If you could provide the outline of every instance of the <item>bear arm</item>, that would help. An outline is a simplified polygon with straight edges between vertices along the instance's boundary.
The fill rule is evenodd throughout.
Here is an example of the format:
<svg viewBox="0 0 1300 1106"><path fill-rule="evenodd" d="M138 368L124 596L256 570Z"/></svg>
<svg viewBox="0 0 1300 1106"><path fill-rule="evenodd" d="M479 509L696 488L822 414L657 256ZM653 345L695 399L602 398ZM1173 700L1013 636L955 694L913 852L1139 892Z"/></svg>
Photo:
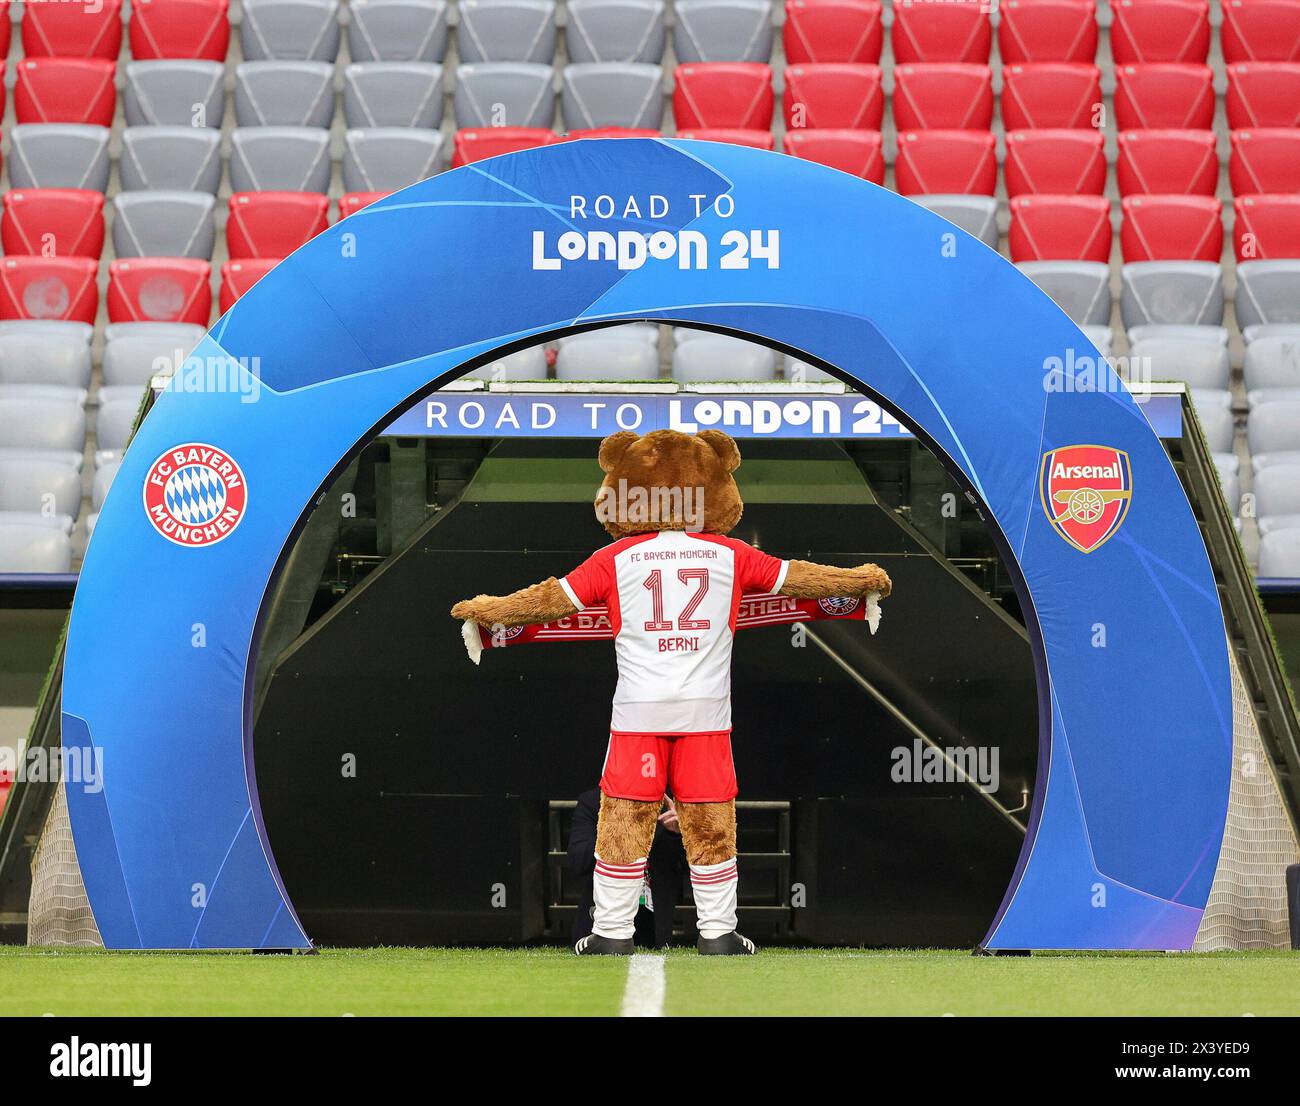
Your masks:
<svg viewBox="0 0 1300 1106"><path fill-rule="evenodd" d="M453 618L472 621L490 629L495 626L510 627L548 622L577 613L577 609L554 576L543 581L505 596L480 595L458 603L450 610Z"/></svg>
<svg viewBox="0 0 1300 1106"><path fill-rule="evenodd" d="M797 560L790 560L783 586L779 590L781 594L800 599L819 599L846 596L860 597L877 591L883 599L892 591L892 583L887 573L875 564L866 564L851 568L844 568Z"/></svg>

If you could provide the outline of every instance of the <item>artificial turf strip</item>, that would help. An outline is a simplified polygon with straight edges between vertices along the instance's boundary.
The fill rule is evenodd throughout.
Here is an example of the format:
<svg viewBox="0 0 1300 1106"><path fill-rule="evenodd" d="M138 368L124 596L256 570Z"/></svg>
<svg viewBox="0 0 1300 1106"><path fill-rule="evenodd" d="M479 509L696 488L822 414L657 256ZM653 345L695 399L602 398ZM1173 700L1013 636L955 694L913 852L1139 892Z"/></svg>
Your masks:
<svg viewBox="0 0 1300 1106"><path fill-rule="evenodd" d="M617 958L578 958L563 949L498 950L442 949L325 950L315 957L198 953L111 953L77 950L58 951L0 947L0 1015L252 1014L363 1015L446 1014L608 1015L620 1012L628 962ZM1289 953L1036 955L1030 958L975 958L959 951L764 950L757 958L701 958L685 949L667 955L665 1013L672 1015L799 1015L876 1014L907 1015L1265 1015L1300 1014L1300 955Z"/></svg>

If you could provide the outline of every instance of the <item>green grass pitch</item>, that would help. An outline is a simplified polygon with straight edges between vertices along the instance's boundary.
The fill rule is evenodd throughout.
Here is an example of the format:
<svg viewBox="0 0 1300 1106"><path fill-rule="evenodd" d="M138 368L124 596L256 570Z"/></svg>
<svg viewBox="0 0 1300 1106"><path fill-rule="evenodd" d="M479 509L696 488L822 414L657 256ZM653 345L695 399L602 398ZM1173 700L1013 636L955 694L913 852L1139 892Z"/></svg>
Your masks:
<svg viewBox="0 0 1300 1106"><path fill-rule="evenodd" d="M0 1015L616 1015L622 1008L629 973L626 959L575 957L565 950L333 949L313 957L202 953L109 953L98 951L0 948ZM1036 955L1030 958L977 958L955 951L766 950L756 958L701 958L689 950L671 951L664 962L663 1013L671 1015L1300 1015L1300 955L1288 953Z"/></svg>

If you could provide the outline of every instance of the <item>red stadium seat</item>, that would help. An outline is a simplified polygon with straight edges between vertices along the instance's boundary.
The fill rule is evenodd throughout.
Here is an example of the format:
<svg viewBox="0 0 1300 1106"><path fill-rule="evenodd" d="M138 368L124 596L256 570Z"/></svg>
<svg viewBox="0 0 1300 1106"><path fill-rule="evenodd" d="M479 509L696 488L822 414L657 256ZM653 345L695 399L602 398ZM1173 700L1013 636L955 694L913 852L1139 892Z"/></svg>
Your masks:
<svg viewBox="0 0 1300 1106"><path fill-rule="evenodd" d="M894 0L891 44L896 64L953 62L987 64L992 44L992 32L988 5L977 0L944 0L940 4L930 0Z"/></svg>
<svg viewBox="0 0 1300 1106"><path fill-rule="evenodd" d="M1226 66L1228 86L1225 101L1228 125L1232 129L1270 127L1300 127L1300 64L1286 63L1238 63Z"/></svg>
<svg viewBox="0 0 1300 1106"><path fill-rule="evenodd" d="M1112 19L1110 38L1113 59L1116 65L1171 62L1204 63L1208 55L1210 40L1209 6L1207 0L1118 0L1111 5Z"/></svg>
<svg viewBox="0 0 1300 1106"><path fill-rule="evenodd" d="M1010 200L1011 220L1008 243L1012 260L1016 262L1045 260L1107 262L1111 251L1112 237L1109 201L1098 196L1049 195L1021 195Z"/></svg>
<svg viewBox="0 0 1300 1106"><path fill-rule="evenodd" d="M1212 72L1207 65L1184 63L1116 66L1117 85L1114 100L1116 122L1120 130L1172 128L1211 129L1215 106Z"/></svg>
<svg viewBox="0 0 1300 1106"><path fill-rule="evenodd" d="M786 0L783 38L787 65L832 62L878 64L883 44L882 5L876 0Z"/></svg>
<svg viewBox="0 0 1300 1106"><path fill-rule="evenodd" d="M1121 250L1125 263L1169 260L1218 262L1223 248L1223 229L1220 202L1212 197L1179 195L1136 195L1122 199Z"/></svg>
<svg viewBox="0 0 1300 1106"><path fill-rule="evenodd" d="M829 166L878 184L884 184L885 167L881 133L870 130L851 130L822 129L787 131L784 140L784 152Z"/></svg>
<svg viewBox="0 0 1300 1106"><path fill-rule="evenodd" d="M1003 64L1054 62L1064 62L1092 64L1095 59L1098 39L1095 6L1092 0L1009 0L1000 6L1000 23L998 33L999 52Z"/></svg>
<svg viewBox="0 0 1300 1106"><path fill-rule="evenodd" d="M1232 131L1229 172L1232 191L1238 195L1270 193L1300 192L1300 128L1261 128Z"/></svg>
<svg viewBox="0 0 1300 1106"><path fill-rule="evenodd" d="M250 260L230 261L222 264L218 308L220 314L225 314L238 299L243 295L263 276L279 263L278 259L248 259Z"/></svg>
<svg viewBox="0 0 1300 1106"><path fill-rule="evenodd" d="M1222 7L1221 47L1226 63L1253 61L1300 62L1300 0L1225 0Z"/></svg>
<svg viewBox="0 0 1300 1106"><path fill-rule="evenodd" d="M788 66L785 72L786 87L783 100L786 125L789 129L819 128L879 130L882 121L885 101L880 67L869 64L830 63Z"/></svg>
<svg viewBox="0 0 1300 1106"><path fill-rule="evenodd" d="M570 140L610 138L654 138L661 137L661 131L650 129L623 127L599 127L574 130L569 132L565 137Z"/></svg>
<svg viewBox="0 0 1300 1106"><path fill-rule="evenodd" d="M760 63L705 63L679 65L674 75L673 110L678 129L709 128L766 129L771 126L774 102L771 67Z"/></svg>
<svg viewBox="0 0 1300 1106"><path fill-rule="evenodd" d="M392 193L380 191L372 192L358 192L344 193L340 198L338 203L340 220L349 216Z"/></svg>
<svg viewBox="0 0 1300 1106"><path fill-rule="evenodd" d="M1060 129L1097 127L1102 102L1099 71L1095 65L1079 63L1038 63L1004 66L1001 102L1003 123L1008 130L1047 128Z"/></svg>
<svg viewBox="0 0 1300 1106"><path fill-rule="evenodd" d="M6 255L17 255L100 258L105 235L103 212L104 196L96 191L73 189L13 189L3 196L4 217L0 227L0 240Z"/></svg>
<svg viewBox="0 0 1300 1106"><path fill-rule="evenodd" d="M1179 194L1213 196L1217 190L1219 171L1216 137L1213 131L1184 129L1126 130L1120 134L1116 167L1117 180L1121 196L1136 194Z"/></svg>
<svg viewBox="0 0 1300 1106"><path fill-rule="evenodd" d="M464 129L455 132L451 167L454 168L491 157L552 144L562 140L552 131L545 128L515 127Z"/></svg>
<svg viewBox="0 0 1300 1106"><path fill-rule="evenodd" d="M10 256L0 261L0 319L27 319L77 321L93 324L98 311L99 297L96 279L99 261L92 258L72 257L50 258L31 256Z"/></svg>
<svg viewBox="0 0 1300 1106"><path fill-rule="evenodd" d="M110 262L107 306L109 322L180 322L208 326L211 310L211 268L208 261L182 258L136 258Z"/></svg>
<svg viewBox="0 0 1300 1106"><path fill-rule="evenodd" d="M18 123L66 123L111 126L116 106L115 67L114 62L97 59L43 57L19 61L15 95L15 110Z"/></svg>
<svg viewBox="0 0 1300 1106"><path fill-rule="evenodd" d="M1076 194L1101 195L1105 187L1107 168L1104 150L1104 136L1101 131L1078 129L1032 129L1009 132L1006 137L1005 180L1008 197L1026 194Z"/></svg>
<svg viewBox="0 0 1300 1106"><path fill-rule="evenodd" d="M899 65L895 71L895 90L893 98L894 123L898 130L949 129L989 130L993 112L992 76L988 65L953 64Z"/></svg>
<svg viewBox="0 0 1300 1106"><path fill-rule="evenodd" d="M768 130L741 128L689 128L683 131L679 131L677 137L681 138L741 145L770 151L775 149L775 136Z"/></svg>
<svg viewBox="0 0 1300 1106"><path fill-rule="evenodd" d="M272 192L236 192L229 198L229 217L225 228L230 259L257 258L284 258L328 226L328 199L324 194L300 192Z"/></svg>
<svg viewBox="0 0 1300 1106"><path fill-rule="evenodd" d="M926 130L902 132L898 134L898 154L895 164L896 190L903 195L928 194L975 194L992 196L996 190L997 168L994 136L991 132L970 130Z"/></svg>
<svg viewBox="0 0 1300 1106"><path fill-rule="evenodd" d="M1240 196L1234 202L1235 225L1234 232L1237 261L1300 259L1300 194L1274 194Z"/></svg>
<svg viewBox="0 0 1300 1106"><path fill-rule="evenodd" d="M0 58L7 58L10 49L12 38L12 24L9 0L0 0Z"/></svg>
<svg viewBox="0 0 1300 1106"><path fill-rule="evenodd" d="M227 0L133 0L129 30L129 43L134 60L177 59L225 61L231 34Z"/></svg>
<svg viewBox="0 0 1300 1106"><path fill-rule="evenodd" d="M29 58L45 57L92 58L115 61L120 52L122 36L121 0L100 0L98 5L70 2L26 3L21 26L21 37L24 55Z"/></svg>

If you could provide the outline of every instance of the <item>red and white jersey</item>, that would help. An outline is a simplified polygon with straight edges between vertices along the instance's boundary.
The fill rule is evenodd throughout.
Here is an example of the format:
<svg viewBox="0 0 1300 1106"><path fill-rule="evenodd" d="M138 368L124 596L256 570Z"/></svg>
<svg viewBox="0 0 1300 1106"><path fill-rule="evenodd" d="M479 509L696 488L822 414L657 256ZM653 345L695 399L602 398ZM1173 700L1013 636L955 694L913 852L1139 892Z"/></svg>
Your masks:
<svg viewBox="0 0 1300 1106"><path fill-rule="evenodd" d="M665 735L730 731L732 645L739 603L745 592L775 592L784 584L788 563L735 539L719 535L671 531L627 537L601 549L559 582L577 609L607 604L613 628L619 678L613 702L611 732Z"/></svg>

